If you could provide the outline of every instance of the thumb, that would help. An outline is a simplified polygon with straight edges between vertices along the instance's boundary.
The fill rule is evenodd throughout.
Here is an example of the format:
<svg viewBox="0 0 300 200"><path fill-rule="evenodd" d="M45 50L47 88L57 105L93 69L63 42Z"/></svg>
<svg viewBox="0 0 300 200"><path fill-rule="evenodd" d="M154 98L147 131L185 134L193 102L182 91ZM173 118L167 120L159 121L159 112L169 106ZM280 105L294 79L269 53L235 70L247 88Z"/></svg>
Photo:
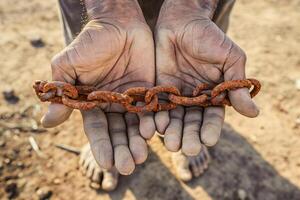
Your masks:
<svg viewBox="0 0 300 200"><path fill-rule="evenodd" d="M56 81L60 81L69 83L74 84L76 75L71 65L68 55L68 53L70 53L68 48L65 48L64 50L55 56L53 58L51 62L52 76L52 80ZM48 106L48 110L42 118L41 120L41 124L46 128L51 128L57 126L61 124L68 119L71 114L73 110L73 109L61 104L52 103Z"/></svg>
<svg viewBox="0 0 300 200"><path fill-rule="evenodd" d="M224 77L225 81L236 80L241 80L246 78L245 74L246 54L237 45L233 44L231 50L228 55L226 62L224 65L224 72L225 70ZM235 110L241 114L248 117L254 117L258 116L259 112L258 108L252 99L249 92L248 88L239 88L241 89L232 90L228 93L230 101Z"/></svg>

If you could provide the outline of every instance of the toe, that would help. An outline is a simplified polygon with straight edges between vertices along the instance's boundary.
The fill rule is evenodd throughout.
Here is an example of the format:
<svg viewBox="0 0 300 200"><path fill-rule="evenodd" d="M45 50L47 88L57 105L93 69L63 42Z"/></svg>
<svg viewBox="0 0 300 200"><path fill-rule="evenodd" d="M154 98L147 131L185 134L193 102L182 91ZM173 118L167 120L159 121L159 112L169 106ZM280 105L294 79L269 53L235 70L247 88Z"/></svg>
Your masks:
<svg viewBox="0 0 300 200"><path fill-rule="evenodd" d="M189 168L189 162L187 156L185 156L181 151L174 153L172 155L172 161L173 165L176 169L177 177L183 181L190 181L192 178L192 174L190 169Z"/></svg>
<svg viewBox="0 0 300 200"><path fill-rule="evenodd" d="M84 145L81 150L80 153L79 165L81 166L83 165L88 154L91 150L90 151L90 147L89 143L88 143Z"/></svg>
<svg viewBox="0 0 300 200"><path fill-rule="evenodd" d="M104 171L102 185L102 189L106 191L112 191L116 188L118 184L118 180L119 174L115 168L110 169L112 170L108 170Z"/></svg>
<svg viewBox="0 0 300 200"><path fill-rule="evenodd" d="M87 168L86 172L86 176L91 179L92 179L95 167L94 166L91 162L90 163Z"/></svg>
<svg viewBox="0 0 300 200"><path fill-rule="evenodd" d="M88 154L84 160L83 165L81 165L82 171L83 169L84 174L86 174L89 166L92 161L93 157L92 158L92 154Z"/></svg>
<svg viewBox="0 0 300 200"><path fill-rule="evenodd" d="M192 172L195 177L199 177L201 173L201 168L197 163L196 159L194 156L189 158L190 167L192 170Z"/></svg>
<svg viewBox="0 0 300 200"><path fill-rule="evenodd" d="M91 179L93 182L100 183L101 175L102 175L102 171L100 167L99 166L95 166L95 168Z"/></svg>

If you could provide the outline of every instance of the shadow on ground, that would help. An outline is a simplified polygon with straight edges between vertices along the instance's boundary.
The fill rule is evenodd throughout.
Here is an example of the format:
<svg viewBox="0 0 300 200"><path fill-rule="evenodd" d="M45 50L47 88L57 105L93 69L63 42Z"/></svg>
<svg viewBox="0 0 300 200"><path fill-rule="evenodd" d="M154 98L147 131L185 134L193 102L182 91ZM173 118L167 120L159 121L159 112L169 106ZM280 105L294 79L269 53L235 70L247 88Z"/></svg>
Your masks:
<svg viewBox="0 0 300 200"><path fill-rule="evenodd" d="M232 129L229 125L225 125L222 135L222 138L218 145L213 149L212 154L213 160L208 171L203 176L188 183L188 187L194 188L201 186L212 199L237 199L237 190L241 189L247 192L247 199L254 200L269 200L284 199L295 200L300 197L300 192L299 188L283 177L266 161L260 155L242 136ZM176 178L160 160L158 156L152 151L149 159L144 165L140 166L132 176L126 177L122 177L120 185L117 191L110 194L112 199L122 199L126 191L130 190L133 195L138 199L168 199L172 200L179 199L186 199L184 200L194 199L183 187L181 182L176 179ZM137 192L138 188L148 188ZM161 176L156 173L160 171Z"/></svg>

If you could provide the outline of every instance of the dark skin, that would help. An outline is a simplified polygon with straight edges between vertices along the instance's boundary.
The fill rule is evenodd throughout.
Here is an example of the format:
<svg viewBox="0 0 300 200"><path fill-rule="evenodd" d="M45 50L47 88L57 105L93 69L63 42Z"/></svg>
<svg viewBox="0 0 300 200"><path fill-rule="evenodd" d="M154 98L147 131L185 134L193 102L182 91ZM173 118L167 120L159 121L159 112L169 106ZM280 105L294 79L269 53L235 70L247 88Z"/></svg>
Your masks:
<svg viewBox="0 0 300 200"><path fill-rule="evenodd" d="M111 1L87 0L85 3L90 20L83 30L74 41L61 52L54 57L51 64L53 76L53 80L63 81L73 84L92 85L96 87L100 90L105 90L119 92L123 92L127 89L133 87L154 87L154 47L152 33L146 23L141 10L137 2L130 0L121 1L119 0ZM96 109L89 111L82 111L83 122L85 132L89 140L94 157L101 167L108 169L115 165L118 170L121 174L129 174L133 172L135 164L139 164L145 161L147 157L147 146L145 140L141 137L140 130L145 137L149 137L154 133L155 129L153 118L147 114L138 116L130 113L125 113L123 108L116 104L104 105L101 109ZM42 124L46 127L53 127L65 121L70 115L72 110L64 106L55 104L51 104L47 113L42 120Z"/></svg>
<svg viewBox="0 0 300 200"><path fill-rule="evenodd" d="M215 8L216 1L211 0L192 0L188 2L181 0L165 0L160 13L155 32L156 50L154 46L153 36L145 20L142 12L136 0L86 0L85 2L90 20L75 40L61 52L53 58L52 63L53 80L63 81L73 84L92 85L101 90L106 90L122 92L131 87L152 87L156 85L173 85L179 88L183 95L190 95L193 88L200 83L215 85L225 80L244 79L246 57L243 51L235 44L210 20ZM133 172L136 164L144 163L148 155L145 139L151 139L156 129L166 135L165 140L166 147L171 151L177 151L181 148L186 155L198 155L202 142L210 147L218 141L224 117L224 107L218 107L201 108L195 107L188 108L180 107L170 112L146 113L138 115L126 113L122 107L112 104L89 111L82 111L84 129L91 145L91 149L96 160L102 168L109 169L114 165L121 174L127 175ZM257 116L258 110L250 97L247 89L239 89L229 93L230 100L236 110L242 114L251 117ZM63 105L51 104L47 113L42 120L42 124L46 127L53 127L65 122L73 111Z"/></svg>
<svg viewBox="0 0 300 200"><path fill-rule="evenodd" d="M224 32L218 28L212 20L217 1L202 0L185 1L181 0L166 0L162 6L156 27L155 39L156 43L156 71L157 85L174 85L181 91L183 95L192 96L192 91L198 84L205 83L214 86L224 81L241 79L245 79L245 70L246 56L242 49L226 36ZM212 146L216 144L219 138L225 114L224 107L209 107L205 108L195 107L185 108L181 106L176 109L166 113L166 111L157 113L155 117L156 125L158 131L165 134L165 143L167 148L171 151L177 151L181 148L186 155L196 155L200 152L201 142L208 146ZM247 89L238 89L228 93L232 106L240 113L249 117L256 117L259 112L251 98Z"/></svg>

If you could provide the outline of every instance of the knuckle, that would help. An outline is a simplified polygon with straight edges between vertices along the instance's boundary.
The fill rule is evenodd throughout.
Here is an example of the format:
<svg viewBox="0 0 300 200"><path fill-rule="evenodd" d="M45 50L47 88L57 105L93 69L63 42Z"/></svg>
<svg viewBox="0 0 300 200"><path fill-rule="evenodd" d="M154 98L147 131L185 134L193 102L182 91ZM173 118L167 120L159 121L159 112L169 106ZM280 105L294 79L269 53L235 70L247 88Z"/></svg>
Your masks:
<svg viewBox="0 0 300 200"><path fill-rule="evenodd" d="M234 58L236 58L236 60L240 60L241 62L245 63L247 59L247 56L244 50L239 47L238 45L234 44L232 45L234 45L232 53Z"/></svg>
<svg viewBox="0 0 300 200"><path fill-rule="evenodd" d="M68 68L69 65L70 67L70 63L69 58L67 54L70 53L66 49L62 51L54 56L51 60L51 67L52 71L55 71L59 69L64 69Z"/></svg>
<svg viewBox="0 0 300 200"><path fill-rule="evenodd" d="M240 59L244 62L246 62L247 58L247 56L245 52L245 51L240 48L239 49L239 53Z"/></svg>
<svg viewBox="0 0 300 200"><path fill-rule="evenodd" d="M60 67L61 61L61 60L63 56L61 53L59 53L55 55L51 60L51 68L54 69L56 69L59 65Z"/></svg>

